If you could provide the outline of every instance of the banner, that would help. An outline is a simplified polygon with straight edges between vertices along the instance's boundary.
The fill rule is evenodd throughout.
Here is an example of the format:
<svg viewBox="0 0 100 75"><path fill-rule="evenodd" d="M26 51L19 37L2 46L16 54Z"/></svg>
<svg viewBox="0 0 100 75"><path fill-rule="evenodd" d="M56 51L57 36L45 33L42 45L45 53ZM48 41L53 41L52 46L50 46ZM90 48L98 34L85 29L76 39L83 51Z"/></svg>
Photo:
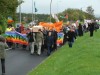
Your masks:
<svg viewBox="0 0 100 75"><path fill-rule="evenodd" d="M12 32L6 32L5 34L6 40L7 42L11 42L20 44L24 45L28 45L28 40L25 34L21 34L21 33L14 31L10 31Z"/></svg>
<svg viewBox="0 0 100 75"><path fill-rule="evenodd" d="M63 44L64 34L65 33L60 32L62 33L57 33L58 38L57 39L57 45Z"/></svg>
<svg viewBox="0 0 100 75"><path fill-rule="evenodd" d="M60 32L62 28L63 22L64 21L58 21L60 22L52 23L41 22L40 21L39 26L48 27L50 29L51 29L55 28L57 32Z"/></svg>

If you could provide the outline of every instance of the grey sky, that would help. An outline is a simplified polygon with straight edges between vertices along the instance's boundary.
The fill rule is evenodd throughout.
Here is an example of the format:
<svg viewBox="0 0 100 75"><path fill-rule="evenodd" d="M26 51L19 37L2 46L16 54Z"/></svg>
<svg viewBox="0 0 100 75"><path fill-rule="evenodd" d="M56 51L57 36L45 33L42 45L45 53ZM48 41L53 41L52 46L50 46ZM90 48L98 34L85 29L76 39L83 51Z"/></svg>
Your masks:
<svg viewBox="0 0 100 75"><path fill-rule="evenodd" d="M83 11L85 11L87 7L88 6L92 6L95 11L94 13L97 15L100 15L100 9L99 8L100 4L100 0L52 0L52 12L53 13L61 12L68 8L76 8L81 9L81 7ZM43 14L41 13L45 14L49 14L50 12L50 2L51 0L33 0L34 1L35 1L36 7L38 10L38 12L37 13ZM25 0L24 1L24 3L22 5L22 12L29 13L33 12L32 11L32 0ZM18 8L17 7L17 12L19 12Z"/></svg>

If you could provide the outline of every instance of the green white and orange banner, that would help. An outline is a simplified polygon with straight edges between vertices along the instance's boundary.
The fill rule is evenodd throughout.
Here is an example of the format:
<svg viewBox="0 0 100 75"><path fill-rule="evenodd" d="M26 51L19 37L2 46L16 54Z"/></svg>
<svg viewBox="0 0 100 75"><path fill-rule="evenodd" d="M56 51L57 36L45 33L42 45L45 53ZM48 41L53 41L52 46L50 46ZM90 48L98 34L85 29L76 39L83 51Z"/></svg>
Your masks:
<svg viewBox="0 0 100 75"><path fill-rule="evenodd" d="M61 28L62 30L63 21L59 21L61 22L52 23L40 22L39 25L40 26L46 27L50 29L56 28L54 29L58 32L60 32Z"/></svg>

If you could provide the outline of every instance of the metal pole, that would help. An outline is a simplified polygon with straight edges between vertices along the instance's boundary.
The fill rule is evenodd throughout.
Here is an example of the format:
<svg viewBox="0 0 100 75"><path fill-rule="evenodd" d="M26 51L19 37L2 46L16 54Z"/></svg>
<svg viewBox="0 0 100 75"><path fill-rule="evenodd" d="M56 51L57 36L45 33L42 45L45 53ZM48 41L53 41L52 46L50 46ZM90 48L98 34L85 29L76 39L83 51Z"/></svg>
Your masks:
<svg viewBox="0 0 100 75"><path fill-rule="evenodd" d="M36 23L35 19L36 21L36 10L35 12L36 7L35 6L35 1L34 4L34 23Z"/></svg>
<svg viewBox="0 0 100 75"><path fill-rule="evenodd" d="M58 6L58 0L57 3L57 14L58 16L58 12L59 6L58 8L59 4Z"/></svg>
<svg viewBox="0 0 100 75"><path fill-rule="evenodd" d="M50 24L51 22L51 10L52 0L51 0L50 5Z"/></svg>
<svg viewBox="0 0 100 75"><path fill-rule="evenodd" d="M35 21L36 11L35 13L34 11L34 23Z"/></svg>
<svg viewBox="0 0 100 75"><path fill-rule="evenodd" d="M21 3L19 6L19 15L20 17L19 16L20 22L21 25Z"/></svg>
<svg viewBox="0 0 100 75"><path fill-rule="evenodd" d="M33 0L32 1L32 26L33 24Z"/></svg>

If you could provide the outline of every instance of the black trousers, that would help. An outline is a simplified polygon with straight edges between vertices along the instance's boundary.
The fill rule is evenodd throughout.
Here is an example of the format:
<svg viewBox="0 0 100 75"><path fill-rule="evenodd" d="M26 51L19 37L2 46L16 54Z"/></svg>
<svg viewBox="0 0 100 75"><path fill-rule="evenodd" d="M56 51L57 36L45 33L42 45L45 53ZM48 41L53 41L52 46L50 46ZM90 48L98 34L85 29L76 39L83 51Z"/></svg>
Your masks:
<svg viewBox="0 0 100 75"><path fill-rule="evenodd" d="M74 44L72 42L68 42L69 47L72 48L72 44Z"/></svg>
<svg viewBox="0 0 100 75"><path fill-rule="evenodd" d="M5 73L5 59L1 59L1 61L2 73Z"/></svg>
<svg viewBox="0 0 100 75"><path fill-rule="evenodd" d="M93 31L90 31L90 37L94 36L93 35Z"/></svg>

